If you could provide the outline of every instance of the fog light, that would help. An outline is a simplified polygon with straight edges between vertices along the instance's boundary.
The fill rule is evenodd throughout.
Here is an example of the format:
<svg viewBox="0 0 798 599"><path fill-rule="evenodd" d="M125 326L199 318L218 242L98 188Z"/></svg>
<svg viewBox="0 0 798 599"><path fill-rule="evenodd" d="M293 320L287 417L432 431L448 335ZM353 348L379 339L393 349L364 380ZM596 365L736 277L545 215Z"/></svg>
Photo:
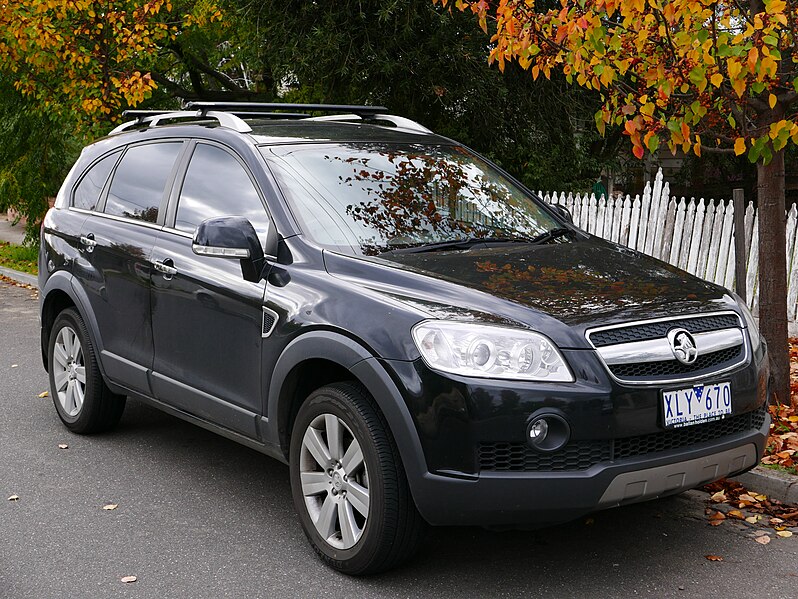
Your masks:
<svg viewBox="0 0 798 599"><path fill-rule="evenodd" d="M537 415L530 421L527 427L527 441L534 449L545 452L557 451L567 444L570 437L570 427L563 417L556 414Z"/></svg>
<svg viewBox="0 0 798 599"><path fill-rule="evenodd" d="M545 438L548 432L548 425L545 419L540 419L533 422L530 426L528 432L531 442L536 444L542 442Z"/></svg>

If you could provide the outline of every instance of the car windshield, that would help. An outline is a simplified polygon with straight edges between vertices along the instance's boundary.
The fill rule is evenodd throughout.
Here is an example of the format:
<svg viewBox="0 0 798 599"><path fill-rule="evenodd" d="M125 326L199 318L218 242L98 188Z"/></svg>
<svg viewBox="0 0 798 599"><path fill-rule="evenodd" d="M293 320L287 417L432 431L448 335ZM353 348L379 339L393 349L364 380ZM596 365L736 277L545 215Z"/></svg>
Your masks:
<svg viewBox="0 0 798 599"><path fill-rule="evenodd" d="M453 241L489 238L500 240L531 239L563 226L534 199L490 165L462 147L373 143L338 143L261 147L304 233L323 246L335 249L353 248L366 255Z"/></svg>

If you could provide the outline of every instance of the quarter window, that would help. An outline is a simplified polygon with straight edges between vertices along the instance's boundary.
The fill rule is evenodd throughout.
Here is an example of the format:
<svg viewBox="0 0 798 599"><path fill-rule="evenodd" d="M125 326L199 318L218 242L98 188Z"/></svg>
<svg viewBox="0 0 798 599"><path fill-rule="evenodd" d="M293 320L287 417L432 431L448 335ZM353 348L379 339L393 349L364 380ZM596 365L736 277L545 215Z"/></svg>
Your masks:
<svg viewBox="0 0 798 599"><path fill-rule="evenodd" d="M269 219L259 195L246 170L232 155L220 148L206 144L198 144L193 153L182 188L177 209L175 228L192 234L201 222L209 218L220 216L242 216L249 220L263 240L269 226Z"/></svg>
<svg viewBox="0 0 798 599"><path fill-rule="evenodd" d="M171 142L167 143L147 144L130 147L124 155L114 174L104 211L108 214L152 222L156 222L165 187L182 144L181 142Z"/></svg>
<svg viewBox="0 0 798 599"><path fill-rule="evenodd" d="M121 152L117 151L103 158L94 164L85 174L76 188L74 193L72 206L87 210L94 210L110 173Z"/></svg>

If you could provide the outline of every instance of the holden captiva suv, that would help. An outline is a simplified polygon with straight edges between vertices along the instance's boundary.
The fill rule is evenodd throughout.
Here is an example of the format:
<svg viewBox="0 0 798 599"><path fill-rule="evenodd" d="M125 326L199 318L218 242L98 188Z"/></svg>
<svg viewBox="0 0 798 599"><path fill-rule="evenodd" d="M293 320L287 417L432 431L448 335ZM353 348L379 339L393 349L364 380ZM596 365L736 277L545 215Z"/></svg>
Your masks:
<svg viewBox="0 0 798 599"><path fill-rule="evenodd" d="M367 106L194 103L182 111L132 111L131 119L83 150L42 224L40 260L41 346L57 414L69 430L83 435L116 426L129 396L288 463L294 504L309 542L327 565L354 575L389 569L413 553L427 524L532 527L566 521L596 510L669 495L754 467L762 454L769 425L767 410L769 370L766 349L748 309L734 294L669 265L580 231L563 208L550 206L488 160L410 120Z"/></svg>

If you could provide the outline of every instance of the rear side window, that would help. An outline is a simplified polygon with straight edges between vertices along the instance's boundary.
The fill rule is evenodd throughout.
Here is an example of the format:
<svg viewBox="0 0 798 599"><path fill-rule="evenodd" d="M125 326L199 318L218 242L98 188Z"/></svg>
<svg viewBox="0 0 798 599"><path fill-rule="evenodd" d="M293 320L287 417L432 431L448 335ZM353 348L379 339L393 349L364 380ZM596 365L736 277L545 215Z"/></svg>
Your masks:
<svg viewBox="0 0 798 599"><path fill-rule="evenodd" d="M88 210L94 210L98 202L103 188L114 165L118 159L121 151L117 151L103 158L94 164L85 174L76 188L74 193L72 205L77 208Z"/></svg>
<svg viewBox="0 0 798 599"><path fill-rule="evenodd" d="M192 156L182 188L177 209L175 227L176 229L192 233L203 220L218 216L243 216L249 220L262 239L269 228L269 219L259 195L246 170L232 155L220 148L206 144L198 144Z"/></svg>
<svg viewBox="0 0 798 599"><path fill-rule="evenodd" d="M104 211L107 214L142 220L149 222L156 222L166 183L171 173L174 164L183 142L169 142L167 143L148 144L130 147L124 155L114 173Z"/></svg>

